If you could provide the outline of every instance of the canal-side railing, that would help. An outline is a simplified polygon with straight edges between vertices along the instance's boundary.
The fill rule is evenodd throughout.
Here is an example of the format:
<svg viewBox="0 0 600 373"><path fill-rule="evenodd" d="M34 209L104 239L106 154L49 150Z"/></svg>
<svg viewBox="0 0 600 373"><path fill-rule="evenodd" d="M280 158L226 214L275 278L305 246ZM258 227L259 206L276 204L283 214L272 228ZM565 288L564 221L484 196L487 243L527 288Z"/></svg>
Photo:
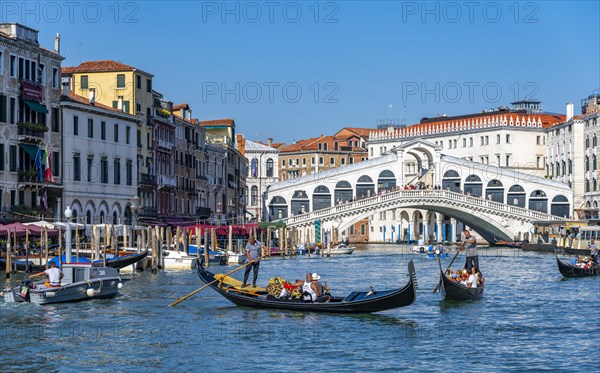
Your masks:
<svg viewBox="0 0 600 373"><path fill-rule="evenodd" d="M446 190L399 190L355 201L340 205L290 217L286 219L287 224L291 226L299 224L309 223L315 220L333 217L341 214L346 215L355 211L358 213L362 210L366 209L373 210L377 205L385 204L387 208L393 208L393 206L389 206L391 202L402 200L400 204L410 208L414 202L414 207L418 207L417 203L421 204L425 202L428 204L444 204L444 205L460 203L471 208L477 207L481 208L488 209L490 213L501 213L511 215L515 218L530 220L550 220L559 221L565 219L553 215L520 207L497 202ZM407 199L415 201L404 201Z"/></svg>

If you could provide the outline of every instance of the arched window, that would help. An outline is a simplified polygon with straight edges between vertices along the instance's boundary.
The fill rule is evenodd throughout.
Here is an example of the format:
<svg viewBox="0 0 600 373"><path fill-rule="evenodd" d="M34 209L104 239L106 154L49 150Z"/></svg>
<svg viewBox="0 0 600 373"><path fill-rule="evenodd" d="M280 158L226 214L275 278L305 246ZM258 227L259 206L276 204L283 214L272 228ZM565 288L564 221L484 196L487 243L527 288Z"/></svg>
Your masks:
<svg viewBox="0 0 600 373"><path fill-rule="evenodd" d="M91 224L92 222L91 216L91 212L89 209L86 213L86 224Z"/></svg>
<svg viewBox="0 0 600 373"><path fill-rule="evenodd" d="M114 211L112 217L112 223L113 225L117 225L118 223L118 218L117 213L118 212Z"/></svg>
<svg viewBox="0 0 600 373"><path fill-rule="evenodd" d="M270 158L268 158L266 164L266 176L269 177L273 177L273 169L274 171L273 164L273 160Z"/></svg>
<svg viewBox="0 0 600 373"><path fill-rule="evenodd" d="M461 190L461 184L460 175L454 170L449 170L444 173L442 180L442 189L451 191L458 192Z"/></svg>
<svg viewBox="0 0 600 373"><path fill-rule="evenodd" d="M590 143L589 136L586 136L585 143L585 147L586 149L590 147Z"/></svg>
<svg viewBox="0 0 600 373"><path fill-rule="evenodd" d="M253 177L258 177L258 159L254 158L251 160L250 169L250 176Z"/></svg>
<svg viewBox="0 0 600 373"><path fill-rule="evenodd" d="M590 186L589 179L585 179L585 192L589 192L590 190Z"/></svg>
<svg viewBox="0 0 600 373"><path fill-rule="evenodd" d="M556 176L560 176L560 164L557 160L556 165Z"/></svg>
<svg viewBox="0 0 600 373"><path fill-rule="evenodd" d="M350 201L353 199L353 191L352 187L350 183L346 181L339 181L336 185L334 191L334 199L335 203L342 203Z"/></svg>
<svg viewBox="0 0 600 373"><path fill-rule="evenodd" d="M292 197L291 202L291 213L294 215L305 213L310 211L309 199L307 193L302 190L298 191L295 191Z"/></svg>
<svg viewBox="0 0 600 373"><path fill-rule="evenodd" d="M569 215L570 205L569 201L566 196L561 195L557 195L552 199L551 210L551 214L555 216L564 217L568 217Z"/></svg>
<svg viewBox="0 0 600 373"><path fill-rule="evenodd" d="M545 192L541 190L535 190L530 194L529 203L529 209L541 212L548 213L548 200Z"/></svg>
<svg viewBox="0 0 600 373"><path fill-rule="evenodd" d="M597 170L597 159L596 154L593 154L592 157L592 170Z"/></svg>
<svg viewBox="0 0 600 373"><path fill-rule="evenodd" d="M597 146L597 137L595 133L593 135L592 142L592 146L595 147Z"/></svg>
<svg viewBox="0 0 600 373"><path fill-rule="evenodd" d="M465 179L464 188L464 193L467 194L474 196L478 196L478 197L482 196L482 185L483 185L480 177L476 175L472 174L474 175L470 175Z"/></svg>
<svg viewBox="0 0 600 373"><path fill-rule="evenodd" d="M564 160L561 162L562 170L562 174L565 175L566 175L566 163Z"/></svg>
<svg viewBox="0 0 600 373"><path fill-rule="evenodd" d="M331 194L329 189L325 186L321 185L316 187L313 193L313 211L331 207Z"/></svg>
<svg viewBox="0 0 600 373"><path fill-rule="evenodd" d="M104 211L101 211L100 214L100 224L102 224L106 223L105 218L105 216Z"/></svg>
<svg viewBox="0 0 600 373"><path fill-rule="evenodd" d="M495 179L490 181L487 185L485 198L495 202L504 203L504 191L503 184L498 180Z"/></svg>
<svg viewBox="0 0 600 373"><path fill-rule="evenodd" d="M589 161L589 156L586 155L585 158L585 171L589 171L590 162Z"/></svg>
<svg viewBox="0 0 600 373"><path fill-rule="evenodd" d="M525 207L526 198L526 194L525 191L522 186L518 185L514 185L509 188L509 190L507 196L507 203L514 206L521 207Z"/></svg>
<svg viewBox="0 0 600 373"><path fill-rule="evenodd" d="M568 161L568 174L572 174L572 161L570 158Z"/></svg>
<svg viewBox="0 0 600 373"><path fill-rule="evenodd" d="M357 199L361 199L369 197L374 195L374 185L373 181L369 176L363 175L358 179L356 189L356 195Z"/></svg>
<svg viewBox="0 0 600 373"><path fill-rule="evenodd" d="M251 187L251 206L258 206L258 187L254 185L254 186Z"/></svg>
<svg viewBox="0 0 600 373"><path fill-rule="evenodd" d="M279 219L283 219L288 217L288 208L286 200L282 197L276 195L271 201L269 205L269 221L275 221Z"/></svg>
<svg viewBox="0 0 600 373"><path fill-rule="evenodd" d="M384 170L379 174L378 181L378 190L387 189L392 189L396 187L396 180L395 176L393 172L388 170Z"/></svg>

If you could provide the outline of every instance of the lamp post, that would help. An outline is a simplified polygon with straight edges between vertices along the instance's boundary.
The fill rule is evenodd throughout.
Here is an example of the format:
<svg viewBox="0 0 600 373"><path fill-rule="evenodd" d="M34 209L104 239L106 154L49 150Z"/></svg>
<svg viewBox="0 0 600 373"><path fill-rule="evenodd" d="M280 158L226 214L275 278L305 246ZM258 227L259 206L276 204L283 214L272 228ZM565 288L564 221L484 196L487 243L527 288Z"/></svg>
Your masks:
<svg viewBox="0 0 600 373"><path fill-rule="evenodd" d="M220 200L217 204L218 208L217 206L217 220L218 224L220 224L221 218L221 203Z"/></svg>
<svg viewBox="0 0 600 373"><path fill-rule="evenodd" d="M72 216L72 211L69 205L68 204L64 212L64 216L65 216L67 220L65 236L65 263L67 263L71 262L72 258L71 253L71 229L70 220Z"/></svg>

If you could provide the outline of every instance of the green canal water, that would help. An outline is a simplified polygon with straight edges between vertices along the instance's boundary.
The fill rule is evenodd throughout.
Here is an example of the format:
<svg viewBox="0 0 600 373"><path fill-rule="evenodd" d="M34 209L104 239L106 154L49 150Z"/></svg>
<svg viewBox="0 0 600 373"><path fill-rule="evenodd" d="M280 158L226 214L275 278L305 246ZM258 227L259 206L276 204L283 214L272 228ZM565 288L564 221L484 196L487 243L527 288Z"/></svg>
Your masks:
<svg viewBox="0 0 600 373"><path fill-rule="evenodd" d="M414 260L419 285L417 299L412 306L375 314L357 315L322 314L256 310L236 307L209 288L174 308L167 304L202 286L195 272L140 273L122 276L129 279L117 298L56 305L8 304L0 301L0 371L207 371L301 371L310 372L430 370L447 371L600 371L600 278L562 279L553 254L531 253L509 248L480 249L480 265L487 283L484 299L476 302L448 303L432 292L438 280L438 262L421 254L409 254L406 247L386 245L361 246L351 256L266 260L261 265L260 279L264 284L270 277L279 276L292 280L303 277L308 272L317 272L337 296L355 290L397 288L407 282L407 261ZM213 267L213 272L226 272L234 267ZM463 253L455 263L463 265ZM3 289L7 283L2 278L0 285Z"/></svg>

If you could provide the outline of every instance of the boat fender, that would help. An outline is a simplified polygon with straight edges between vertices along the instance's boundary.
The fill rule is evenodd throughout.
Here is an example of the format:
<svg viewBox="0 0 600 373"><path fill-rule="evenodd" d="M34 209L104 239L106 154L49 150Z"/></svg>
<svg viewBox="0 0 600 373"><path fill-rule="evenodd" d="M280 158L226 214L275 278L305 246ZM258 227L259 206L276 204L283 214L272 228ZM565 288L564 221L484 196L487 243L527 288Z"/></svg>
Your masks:
<svg viewBox="0 0 600 373"><path fill-rule="evenodd" d="M124 286L123 285L120 281L117 285L117 288L120 289Z"/></svg>
<svg viewBox="0 0 600 373"><path fill-rule="evenodd" d="M86 291L86 295L90 297L93 297L96 293L96 291L92 288L88 288Z"/></svg>
<svg viewBox="0 0 600 373"><path fill-rule="evenodd" d="M57 294L54 292L45 292L43 293L45 297L53 297Z"/></svg>

